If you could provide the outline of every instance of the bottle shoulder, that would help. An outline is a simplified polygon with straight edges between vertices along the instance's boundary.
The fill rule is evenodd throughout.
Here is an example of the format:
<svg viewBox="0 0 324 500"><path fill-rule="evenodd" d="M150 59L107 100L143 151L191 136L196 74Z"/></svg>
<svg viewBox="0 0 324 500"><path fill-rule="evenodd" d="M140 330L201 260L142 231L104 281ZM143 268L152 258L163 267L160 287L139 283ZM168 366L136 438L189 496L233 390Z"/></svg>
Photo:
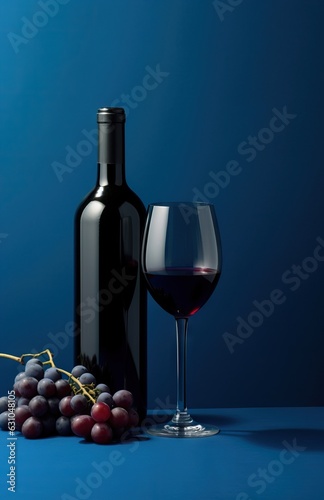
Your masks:
<svg viewBox="0 0 324 500"><path fill-rule="evenodd" d="M112 211L124 212L128 211L131 213L138 213L141 218L145 216L146 212L146 209L143 203L137 194L127 185L121 186L96 186L93 190L89 192L80 204L76 212L76 217L80 217L85 210L89 211L89 206L93 207L97 206L101 212Z"/></svg>

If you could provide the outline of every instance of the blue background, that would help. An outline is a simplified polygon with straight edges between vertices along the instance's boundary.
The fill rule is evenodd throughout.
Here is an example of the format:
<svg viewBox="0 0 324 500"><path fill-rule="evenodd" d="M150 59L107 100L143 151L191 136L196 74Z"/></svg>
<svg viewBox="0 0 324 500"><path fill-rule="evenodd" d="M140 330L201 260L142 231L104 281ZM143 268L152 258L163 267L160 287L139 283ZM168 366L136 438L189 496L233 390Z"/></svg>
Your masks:
<svg viewBox="0 0 324 500"><path fill-rule="evenodd" d="M292 267L312 256L319 236L324 239L323 106L323 27L324 3L319 0L230 1L174 0L153 1L107 0L16 1L2 0L0 6L1 94L0 280L0 351L18 355L39 350L54 342L57 365L71 369L73 342L68 334L73 318L73 218L77 206L96 180L96 147L84 146L82 130L95 130L97 107L122 103L122 94L130 96L127 125L127 180L146 205L155 200L189 200L203 196L215 204L222 236L224 261L223 274L213 297L189 323L189 360L188 395L190 407L291 406L324 405L324 326L323 293L324 262L318 262L317 269L296 281L285 284L282 274L293 275ZM175 404L175 345L174 320L149 299L149 407ZM271 314L256 316L254 301L263 302L277 289L282 290L283 304L270 306ZM239 153L241 143L259 134L268 142L249 163L250 155ZM270 135L261 130L270 126L274 108L281 112L294 115L282 130ZM18 369L12 361L1 360L0 393L5 393ZM238 163L238 174L225 177L227 181L216 191L213 178L233 159ZM163 72L154 90L142 90L149 68ZM245 340L237 336L238 318L258 324ZM83 153L73 167L65 162L69 148ZM224 338L226 331L240 340L230 350ZM68 167L60 176L54 170L55 161ZM52 14L44 14L50 2ZM316 264L306 260L306 268Z"/></svg>

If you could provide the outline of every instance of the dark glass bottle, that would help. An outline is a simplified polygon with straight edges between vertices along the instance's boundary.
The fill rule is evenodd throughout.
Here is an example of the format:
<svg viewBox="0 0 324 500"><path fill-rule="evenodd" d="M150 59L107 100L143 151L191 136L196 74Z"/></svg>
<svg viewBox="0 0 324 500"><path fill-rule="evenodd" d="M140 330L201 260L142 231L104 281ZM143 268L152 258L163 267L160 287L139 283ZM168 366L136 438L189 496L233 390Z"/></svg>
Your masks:
<svg viewBox="0 0 324 500"><path fill-rule="evenodd" d="M147 383L147 295L140 264L140 252L146 212L144 205L139 198L127 185L125 175L125 143L124 134L125 114L123 108L100 108L97 113L98 129L98 171L97 184L77 209L75 220L75 320L78 333L75 338L75 364L84 364L96 377L98 381L108 384L112 392L122 389L127 389L133 393L135 404L142 419L146 413Z"/></svg>

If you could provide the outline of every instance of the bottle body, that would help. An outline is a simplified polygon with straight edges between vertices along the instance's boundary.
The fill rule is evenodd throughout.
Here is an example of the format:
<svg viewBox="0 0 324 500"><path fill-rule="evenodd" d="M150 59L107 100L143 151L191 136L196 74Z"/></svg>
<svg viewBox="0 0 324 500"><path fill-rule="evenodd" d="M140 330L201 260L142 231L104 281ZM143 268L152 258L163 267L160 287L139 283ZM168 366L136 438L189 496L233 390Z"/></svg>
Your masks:
<svg viewBox="0 0 324 500"><path fill-rule="evenodd" d="M123 153L120 158L120 138L114 137L114 132L106 134L100 140L100 122L99 125L99 159L109 160L110 164L99 160L97 185L80 205L75 215L75 318L78 334L75 338L75 363L85 365L95 376L98 382L106 383L113 392L125 388L132 392L140 417L144 418L146 411L147 374L146 347L147 317L146 290L140 264L141 244L146 214L145 207L137 196L128 186L125 179ZM107 151L103 153L102 148L113 150L113 158L106 157ZM111 162L117 154L119 163ZM122 128L123 124L118 124L112 127Z"/></svg>

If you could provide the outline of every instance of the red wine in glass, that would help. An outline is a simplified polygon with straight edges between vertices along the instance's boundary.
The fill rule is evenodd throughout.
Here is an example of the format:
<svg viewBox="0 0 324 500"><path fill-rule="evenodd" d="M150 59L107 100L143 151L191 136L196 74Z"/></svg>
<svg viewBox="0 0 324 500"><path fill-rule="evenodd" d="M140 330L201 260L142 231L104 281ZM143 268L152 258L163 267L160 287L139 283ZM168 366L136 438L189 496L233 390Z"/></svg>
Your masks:
<svg viewBox="0 0 324 500"><path fill-rule="evenodd" d="M207 302L215 289L220 277L222 260L220 238L216 216L213 205L206 203L192 203L164 202L149 205L144 233L141 258L142 269L146 280L148 289L153 298L165 311L174 316L176 323L177 357L177 408L172 420L166 424L154 425L147 430L150 434L169 437L201 437L210 436L218 433L219 429L213 426L198 423L194 421L188 412L186 398L186 355L188 319L199 311L203 305Z"/></svg>
<svg viewBox="0 0 324 500"><path fill-rule="evenodd" d="M220 276L219 270L199 267L190 268L184 267L167 267L167 268L144 274L146 278L150 292L155 301L166 311L176 317L182 318L191 316L197 312L205 303L208 299L216 286Z"/></svg>

